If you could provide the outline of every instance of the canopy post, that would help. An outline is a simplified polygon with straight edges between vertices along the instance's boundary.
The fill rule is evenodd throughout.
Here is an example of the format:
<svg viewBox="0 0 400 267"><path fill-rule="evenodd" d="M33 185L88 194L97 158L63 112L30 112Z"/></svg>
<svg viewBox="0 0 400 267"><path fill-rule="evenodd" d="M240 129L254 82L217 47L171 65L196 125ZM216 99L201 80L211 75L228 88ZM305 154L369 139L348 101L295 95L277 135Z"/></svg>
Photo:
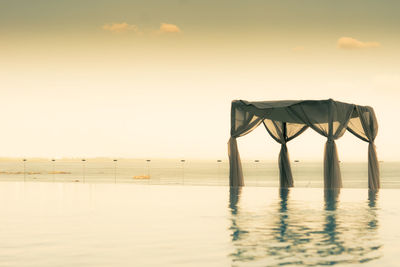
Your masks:
<svg viewBox="0 0 400 267"><path fill-rule="evenodd" d="M293 180L291 168L286 143L281 144L281 150L280 150L278 162L280 175L280 187L282 188L286 188L293 187Z"/></svg>
<svg viewBox="0 0 400 267"><path fill-rule="evenodd" d="M340 188L342 187L342 182L340 169L337 150L336 144L334 139L333 130L333 100L329 98L328 115L328 139L325 145L324 162L324 185L325 189L329 189Z"/></svg>
<svg viewBox="0 0 400 267"><path fill-rule="evenodd" d="M228 142L228 153L230 166L229 183L231 187L244 186L243 177L242 166L238 149L237 145L237 141L235 137L231 137Z"/></svg>
<svg viewBox="0 0 400 267"><path fill-rule="evenodd" d="M324 162L324 185L325 189L329 189L340 188L342 187L342 182L340 169L337 150L336 144L334 140L330 139L329 138L325 145Z"/></svg>
<svg viewBox="0 0 400 267"><path fill-rule="evenodd" d="M374 143L375 142L369 142L368 151L368 185L369 189L374 190L378 190L380 187L380 177L379 179L380 174L379 167L379 163L377 158L376 147Z"/></svg>
<svg viewBox="0 0 400 267"><path fill-rule="evenodd" d="M283 188L293 187L293 180L288 151L286 143L288 138L287 137L287 123L283 121L282 126L282 136L283 138L281 144L281 149L279 155L278 161L280 177L280 187Z"/></svg>

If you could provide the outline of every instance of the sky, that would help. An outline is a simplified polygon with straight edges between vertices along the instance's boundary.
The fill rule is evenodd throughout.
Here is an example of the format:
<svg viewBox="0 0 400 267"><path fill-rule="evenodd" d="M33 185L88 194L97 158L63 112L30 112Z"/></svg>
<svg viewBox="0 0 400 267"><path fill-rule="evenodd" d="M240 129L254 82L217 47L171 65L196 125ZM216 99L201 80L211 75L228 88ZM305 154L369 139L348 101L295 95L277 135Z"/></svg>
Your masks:
<svg viewBox="0 0 400 267"><path fill-rule="evenodd" d="M376 142L379 160L399 160L400 140L396 136L400 129L398 122L400 87L400 15L400 2L395 0L278 0L222 1L160 0L135 1L121 0L57 0L0 0L0 83L1 143L0 157L105 157L154 158L227 158L227 143L230 131L230 105L232 100L331 99L374 107L379 123L379 130ZM277 159L280 146L261 127L238 141L241 157L245 159ZM288 144L292 159L322 160L325 138L310 130ZM341 160L367 161L367 144L347 132L337 143Z"/></svg>

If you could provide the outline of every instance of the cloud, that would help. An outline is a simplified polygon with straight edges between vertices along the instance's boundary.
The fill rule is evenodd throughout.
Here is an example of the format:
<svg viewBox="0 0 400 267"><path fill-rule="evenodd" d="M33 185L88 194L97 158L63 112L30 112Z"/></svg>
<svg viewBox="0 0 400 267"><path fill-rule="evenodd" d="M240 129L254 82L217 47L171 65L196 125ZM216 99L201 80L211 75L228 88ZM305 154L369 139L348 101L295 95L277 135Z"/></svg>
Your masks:
<svg viewBox="0 0 400 267"><path fill-rule="evenodd" d="M102 27L103 30L115 33L129 32L134 32L141 35L152 35L182 33L181 29L176 25L167 23L161 23L159 29L155 30L156 29L149 29L144 31L140 30L139 29L136 25L129 24L125 22L121 22L123 23L118 23L104 24Z"/></svg>
<svg viewBox="0 0 400 267"><path fill-rule="evenodd" d="M373 48L379 47L382 45L378 42L366 42L360 41L356 39L349 37L342 37L337 40L337 46L339 49L352 50L358 49Z"/></svg>
<svg viewBox="0 0 400 267"><path fill-rule="evenodd" d="M165 23L161 23L159 31L161 33L181 33L181 30L177 25Z"/></svg>
<svg viewBox="0 0 400 267"><path fill-rule="evenodd" d="M131 25L125 22L121 23L117 23L107 24L103 25L103 30L110 31L110 32L119 33L128 31L132 31L138 33L139 31L137 26L135 25Z"/></svg>
<svg viewBox="0 0 400 267"><path fill-rule="evenodd" d="M303 46L297 46L291 49L296 52L304 51L305 49L305 47Z"/></svg>

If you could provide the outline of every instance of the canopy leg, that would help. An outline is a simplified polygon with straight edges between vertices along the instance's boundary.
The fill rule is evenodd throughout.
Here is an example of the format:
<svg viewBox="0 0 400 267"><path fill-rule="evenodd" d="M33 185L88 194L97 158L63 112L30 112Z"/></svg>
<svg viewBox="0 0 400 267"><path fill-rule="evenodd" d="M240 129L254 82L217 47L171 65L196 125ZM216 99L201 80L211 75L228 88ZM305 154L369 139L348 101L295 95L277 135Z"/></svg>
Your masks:
<svg viewBox="0 0 400 267"><path fill-rule="evenodd" d="M293 180L291 168L289 159L288 152L286 144L282 144L281 146L281 150L280 150L278 162L280 174L280 187L283 188L293 187Z"/></svg>
<svg viewBox="0 0 400 267"><path fill-rule="evenodd" d="M228 145L228 151L230 167L229 182L230 186L232 187L240 186L244 186L243 177L242 166L238 149L237 144L236 138L232 136L229 140Z"/></svg>
<svg viewBox="0 0 400 267"><path fill-rule="evenodd" d="M340 188L342 187L342 182L340 169L337 150L334 140L331 140L329 138L325 145L324 160L324 185L325 189L329 189Z"/></svg>
<svg viewBox="0 0 400 267"><path fill-rule="evenodd" d="M369 189L374 190L376 190L380 188L380 178L379 163L377 158L376 149L374 143L369 143L368 152L368 185Z"/></svg>

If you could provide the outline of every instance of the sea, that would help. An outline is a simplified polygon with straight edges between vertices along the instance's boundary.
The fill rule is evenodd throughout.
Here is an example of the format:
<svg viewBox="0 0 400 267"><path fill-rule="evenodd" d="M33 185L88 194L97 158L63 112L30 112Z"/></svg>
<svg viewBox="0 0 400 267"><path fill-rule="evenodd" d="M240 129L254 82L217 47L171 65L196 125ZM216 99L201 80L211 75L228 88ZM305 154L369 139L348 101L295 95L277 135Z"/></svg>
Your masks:
<svg viewBox="0 0 400 267"><path fill-rule="evenodd" d="M93 158L91 159L0 159L0 181L72 182L87 183L121 183L152 184L213 185L229 185L229 160L163 159L119 159ZM242 160L245 185L252 186L279 187L279 174L278 165L276 161L260 160ZM323 163L310 161L298 162L291 162L295 187L318 188L323 187ZM344 188L368 188L368 167L367 162L341 162L340 166ZM400 188L400 162L380 162L381 182L382 188Z"/></svg>
<svg viewBox="0 0 400 267"><path fill-rule="evenodd" d="M279 189L277 163L260 160L243 160L245 188L231 188L228 184L228 164L226 160L154 159L84 159L48 159L2 159L0 163L0 266L14 267L35 266L45 267L62 266L305 266L335 265L340 266L398 266L398 249L400 245L400 229L397 224L400 219L400 162L380 162L382 190L374 191L367 189L367 163L341 162L343 189L324 190L322 162L292 162L295 188Z"/></svg>

